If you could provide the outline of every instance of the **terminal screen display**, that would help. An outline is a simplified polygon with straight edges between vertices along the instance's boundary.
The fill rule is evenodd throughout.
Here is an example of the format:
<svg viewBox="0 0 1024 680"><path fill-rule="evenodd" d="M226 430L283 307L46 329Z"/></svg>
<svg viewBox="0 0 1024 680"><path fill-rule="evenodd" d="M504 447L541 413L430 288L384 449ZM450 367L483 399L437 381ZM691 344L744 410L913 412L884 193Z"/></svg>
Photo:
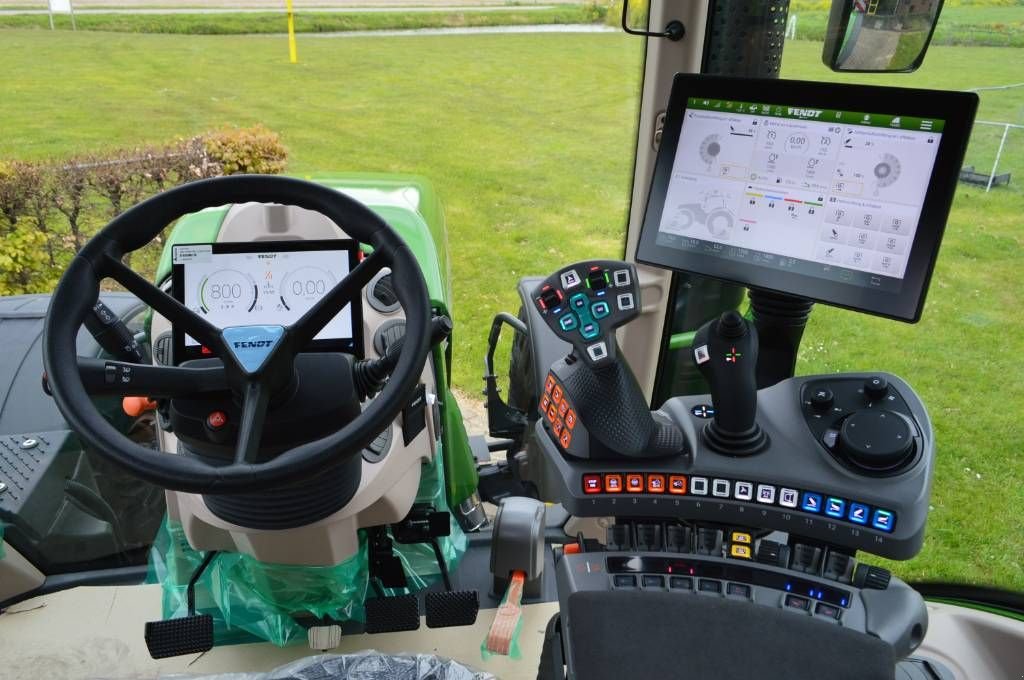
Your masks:
<svg viewBox="0 0 1024 680"><path fill-rule="evenodd" d="M902 318L913 316L894 309L900 296L919 303L924 286L912 259L920 238L926 255L937 249L948 207L939 218L929 207L937 184L949 183L937 172L948 124L945 111L931 116L890 110L892 102L869 96L859 98L860 108L833 108L814 101L785 98L786 81L777 81L783 102L705 96L692 92L680 99L674 122L678 126L659 156L658 206L649 205L637 259ZM825 88L862 87L821 85Z"/></svg>

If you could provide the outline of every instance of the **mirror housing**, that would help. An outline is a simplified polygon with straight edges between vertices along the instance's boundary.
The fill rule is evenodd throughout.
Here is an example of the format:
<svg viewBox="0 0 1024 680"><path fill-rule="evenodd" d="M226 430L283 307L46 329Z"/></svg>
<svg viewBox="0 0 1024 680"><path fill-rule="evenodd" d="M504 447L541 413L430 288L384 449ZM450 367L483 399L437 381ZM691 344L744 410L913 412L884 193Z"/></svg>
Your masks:
<svg viewBox="0 0 1024 680"><path fill-rule="evenodd" d="M932 38L944 0L833 0L826 32L822 58L825 65L838 72L913 72L920 66Z"/></svg>

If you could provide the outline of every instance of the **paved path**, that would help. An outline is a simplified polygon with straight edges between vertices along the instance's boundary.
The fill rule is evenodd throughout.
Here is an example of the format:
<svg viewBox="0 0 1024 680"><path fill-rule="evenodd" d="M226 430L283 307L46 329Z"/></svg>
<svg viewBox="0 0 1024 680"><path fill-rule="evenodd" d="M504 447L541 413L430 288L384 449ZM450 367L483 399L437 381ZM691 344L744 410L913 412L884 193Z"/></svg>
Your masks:
<svg viewBox="0 0 1024 680"><path fill-rule="evenodd" d="M485 7L508 10L535 8L554 4L554 0L524 0L514 5L509 5L506 0L294 0L295 10L320 11L334 10L343 11L362 11L368 8L385 9L395 11L419 9L443 10L456 8L465 9ZM284 0L72 0L77 12L100 9L127 12L137 12L143 10L188 10L193 12L200 8L205 11L228 10L238 11L243 9L250 10L277 11L284 7ZM45 12L48 6L47 0L0 0L0 11L35 10ZM578 4L586 0L557 0L557 4Z"/></svg>
<svg viewBox="0 0 1024 680"><path fill-rule="evenodd" d="M601 33L617 32L618 28L595 24L544 24L538 25L463 27L410 29L394 29L324 32L306 32L298 34L300 40L311 38L353 38L376 37L425 36L454 35L502 34ZM271 34L249 34L253 38L268 37L285 37L286 33L275 33Z"/></svg>
<svg viewBox="0 0 1024 680"><path fill-rule="evenodd" d="M294 12L339 13L382 13L437 12L442 11L461 12L465 11L480 12L506 11L511 12L544 9L551 9L553 5L486 6L430 5L428 6L402 7L361 6L357 7L296 7ZM275 7L251 8L103 8L75 9L75 15L137 14L142 15L193 14L237 14L283 12L285 7L280 3ZM7 9L0 5L0 15L44 15L49 13L47 9Z"/></svg>

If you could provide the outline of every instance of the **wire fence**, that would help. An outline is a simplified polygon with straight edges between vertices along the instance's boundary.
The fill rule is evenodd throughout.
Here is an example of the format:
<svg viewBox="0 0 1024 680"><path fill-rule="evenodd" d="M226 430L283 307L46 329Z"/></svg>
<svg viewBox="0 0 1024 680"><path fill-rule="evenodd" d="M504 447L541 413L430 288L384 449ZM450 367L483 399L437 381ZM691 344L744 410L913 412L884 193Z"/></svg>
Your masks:
<svg viewBox="0 0 1024 680"><path fill-rule="evenodd" d="M976 120L964 164L960 176L962 182L985 187L986 193L1001 187L1017 189L1024 172L1024 146L1020 145L1024 137L1024 125L998 121ZM1016 177L1016 183L1011 182Z"/></svg>

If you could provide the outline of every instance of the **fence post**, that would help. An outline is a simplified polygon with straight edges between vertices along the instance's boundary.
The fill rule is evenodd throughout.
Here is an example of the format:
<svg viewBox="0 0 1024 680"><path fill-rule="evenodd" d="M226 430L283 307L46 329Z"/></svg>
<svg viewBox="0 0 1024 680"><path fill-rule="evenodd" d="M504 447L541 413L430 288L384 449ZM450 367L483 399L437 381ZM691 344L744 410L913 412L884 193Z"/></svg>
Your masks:
<svg viewBox="0 0 1024 680"><path fill-rule="evenodd" d="M1000 159L1010 127L1011 127L1009 123L1004 126L1004 131L997 151L995 159L986 188L986 194L990 191L995 177Z"/></svg>

